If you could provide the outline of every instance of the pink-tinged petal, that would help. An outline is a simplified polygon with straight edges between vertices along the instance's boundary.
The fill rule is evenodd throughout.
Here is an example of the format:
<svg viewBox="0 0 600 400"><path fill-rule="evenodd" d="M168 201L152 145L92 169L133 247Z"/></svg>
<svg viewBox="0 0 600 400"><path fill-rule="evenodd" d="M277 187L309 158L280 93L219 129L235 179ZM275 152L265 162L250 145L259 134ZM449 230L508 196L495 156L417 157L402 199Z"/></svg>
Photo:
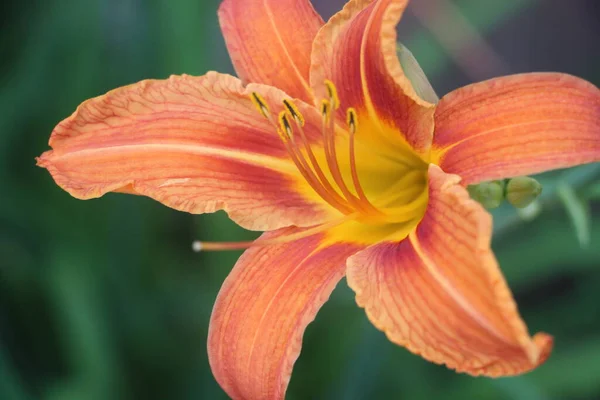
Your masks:
<svg viewBox="0 0 600 400"><path fill-rule="evenodd" d="M444 171L461 175L463 184L472 184L484 181L538 173L552 169L564 168L585 163L600 161L600 90L589 82L569 75L554 73L529 73L497 78L461 88L443 97L435 113L434 160Z"/></svg>
<svg viewBox="0 0 600 400"><path fill-rule="evenodd" d="M344 274L346 258L361 248L353 244L335 244L323 247L321 243L322 234L292 242L268 247L256 247L248 249L241 257L221 288L211 317L208 341L208 352L210 364L214 375L221 386L232 399L284 399L294 363L300 353L302 336L305 330ZM266 233L260 239L265 239L295 232L297 228L287 228L281 231Z"/></svg>
<svg viewBox="0 0 600 400"><path fill-rule="evenodd" d="M378 329L384 330L390 340L431 361L474 375L501 376L520 374L535 368L546 360L552 348L552 337L541 332L531 338L524 323L518 313L514 300L490 248L492 218L479 204L469 198L467 191L458 184L460 177L443 173L436 165L429 169L430 198L427 213L415 232L402 242L377 244L349 258L347 276L349 284L356 292L358 304L365 309L369 318Z"/></svg>
<svg viewBox="0 0 600 400"><path fill-rule="evenodd" d="M434 105L419 97L403 70L396 53L396 25L402 16L408 0L350 0L342 11L332 17L319 32L313 45L311 73L311 84L319 97L326 96L323 83L327 78L335 84L339 93L342 114L349 107L357 108L359 115L367 113L370 118L378 120L383 129L392 128L400 133L406 141L421 154L426 154L430 147L432 138Z"/></svg>
<svg viewBox="0 0 600 400"><path fill-rule="evenodd" d="M105 95L84 102L73 115L61 122L52 133L49 145L54 149L43 154L38 160L39 165L48 169L57 183L75 197L82 199L97 198L108 192L117 191L146 195L176 209L193 213L205 213L223 209L239 224L249 229L268 230L291 225L305 226L317 224L329 219L332 209L312 194L288 156L274 128L258 111L249 98L249 92L258 91L276 112L284 97L283 92L267 86L251 84L245 90L240 81L230 76L211 73L201 77L174 76L167 80L149 80L114 90ZM318 111L298 103L307 120L306 132L310 139L320 138L321 121Z"/></svg>
<svg viewBox="0 0 600 400"><path fill-rule="evenodd" d="M267 84L280 88L293 97L312 102L312 96L308 82L312 43L323 21L313 8L309 0L224 0L219 9L219 18L223 34L235 69L239 77L246 83L250 82Z"/></svg>

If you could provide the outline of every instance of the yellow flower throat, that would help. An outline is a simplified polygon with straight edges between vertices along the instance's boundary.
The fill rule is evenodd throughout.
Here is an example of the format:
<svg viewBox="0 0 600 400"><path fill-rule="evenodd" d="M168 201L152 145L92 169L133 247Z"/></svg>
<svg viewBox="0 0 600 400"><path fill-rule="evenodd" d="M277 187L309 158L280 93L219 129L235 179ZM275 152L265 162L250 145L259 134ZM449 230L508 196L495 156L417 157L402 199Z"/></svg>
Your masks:
<svg viewBox="0 0 600 400"><path fill-rule="evenodd" d="M405 238L415 227L424 215L428 200L427 181L427 165L403 139L397 130L386 126L376 118L372 118L365 112L359 127L359 115L353 107L346 110L346 127L336 125L335 114L341 104L335 87L331 81L325 81L329 97L321 101L321 124L322 142L318 145L310 143L305 132L305 120L298 108L291 100L284 100L282 110L275 119L266 101L256 92L251 93L250 98L260 113L272 124L300 175L297 189L307 197L316 201L324 201L332 207L332 218L330 222L307 229L302 232L268 241L229 243L197 243L202 250L217 250L246 247L261 244L266 245L291 241L318 233L325 232L324 245L339 242L370 244L385 240L400 240Z"/></svg>

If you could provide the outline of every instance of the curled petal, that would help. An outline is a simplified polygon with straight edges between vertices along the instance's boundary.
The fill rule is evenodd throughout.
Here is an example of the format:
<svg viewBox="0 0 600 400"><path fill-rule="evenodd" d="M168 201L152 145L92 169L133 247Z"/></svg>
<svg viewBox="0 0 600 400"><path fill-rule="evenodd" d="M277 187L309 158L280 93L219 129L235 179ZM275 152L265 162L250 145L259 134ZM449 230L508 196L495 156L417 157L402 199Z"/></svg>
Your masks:
<svg viewBox="0 0 600 400"><path fill-rule="evenodd" d="M291 225L307 226L317 224L329 218L331 209L309 193L304 180L290 160L275 130L253 105L248 95L253 91L259 92L265 100L274 105L280 104L285 95L276 89L261 85L250 85L245 90L239 80L230 76L210 73L202 77L174 76L167 80L148 80L112 91L105 95L84 102L73 115L61 122L52 133L49 145L54 149L43 154L38 160L39 165L48 169L57 183L75 197L82 199L99 197L108 192L116 191L146 195L176 209L193 213L205 213L223 209L239 224L249 229L268 230ZM320 117L317 111L310 113L310 108L303 107L307 122L306 131L310 141L320 136Z"/></svg>
<svg viewBox="0 0 600 400"><path fill-rule="evenodd" d="M470 199L465 189L458 184L458 176L445 174L437 166L430 166L430 199L427 213L415 232L402 242L377 244L349 258L347 276L349 284L356 292L358 304L364 308L374 325L385 332L390 340L431 361L444 364L453 369L475 375L502 376L519 374L537 367L550 355L553 338L541 332L531 338L517 311L515 303L490 249L491 217L479 204Z"/></svg>
<svg viewBox="0 0 600 400"><path fill-rule="evenodd" d="M338 89L342 112L351 107L357 109L359 114L368 113L369 117L379 121L381 132L390 127L394 132L400 131L405 141L422 154L427 153L431 144L433 125L433 104L420 97L405 74L396 54L396 25L402 16L408 0L350 0L342 11L332 17L319 32L313 45L311 73L311 84L319 97L327 96L322 83L327 79L332 81Z"/></svg>
<svg viewBox="0 0 600 400"><path fill-rule="evenodd" d="M407 47L400 43L397 43L397 55L403 70L407 78L411 82L416 94L424 100L430 103L436 104L439 102L439 98L421 67L414 56Z"/></svg>
<svg viewBox="0 0 600 400"><path fill-rule="evenodd" d="M234 399L283 399L289 382L293 365L300 353L302 336L305 330L344 274L346 258L359 249L356 245L336 244L325 247L321 245L322 235L317 235L294 242L267 247L256 247L248 249L241 257L221 288L211 318L208 341L208 353L212 371L222 388ZM287 228L281 231L264 234L260 239L267 239L294 232L297 228Z"/></svg>
<svg viewBox="0 0 600 400"><path fill-rule="evenodd" d="M580 164L600 161L600 90L589 82L569 75L554 73L530 73L497 78L461 88L443 97L435 113L435 125L433 161L441 166L444 171L461 175L464 184L472 184L484 181L538 173L552 169L569 167Z"/></svg>
<svg viewBox="0 0 600 400"><path fill-rule="evenodd" d="M245 83L250 82L267 84L280 88L291 96L312 102L312 96L308 82L312 42L323 23L322 19L314 10L309 0L224 0L219 9L219 18L222 30L233 64L238 75Z"/></svg>

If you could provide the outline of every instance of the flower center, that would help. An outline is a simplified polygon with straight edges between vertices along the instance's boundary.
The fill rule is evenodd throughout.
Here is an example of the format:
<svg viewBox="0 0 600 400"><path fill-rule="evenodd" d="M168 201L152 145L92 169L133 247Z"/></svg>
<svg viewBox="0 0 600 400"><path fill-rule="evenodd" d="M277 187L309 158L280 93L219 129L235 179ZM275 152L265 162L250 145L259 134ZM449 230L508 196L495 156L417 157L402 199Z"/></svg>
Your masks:
<svg viewBox="0 0 600 400"><path fill-rule="evenodd" d="M396 151L387 155L388 159L371 145L363 143L359 148L365 159L362 165L360 173L357 164L357 137L362 135L366 143L373 139L366 136L384 136L373 127L366 124L365 131L360 132L357 111L351 107L346 110L346 127L342 130L335 122L335 113L341 107L337 91L332 81L325 81L329 97L321 101L321 123L322 145L315 149L310 143L304 130L305 120L298 108L291 100L283 100L283 107L275 121L266 102L258 93L254 92L250 96L259 111L273 125L292 160L305 181L316 194L342 214L364 222L375 223L393 223L411 219L421 213L427 201L425 189L426 165L407 145L390 144ZM403 161L394 165L395 158ZM362 184L367 181L367 188Z"/></svg>
<svg viewBox="0 0 600 400"><path fill-rule="evenodd" d="M384 239L401 240L415 227L424 215L428 200L427 181L427 163L419 157L393 128L388 128L366 116L359 127L359 113L352 107L345 110L346 117L345 126L341 127L336 122L336 114L341 104L334 84L330 81L325 81L329 97L321 101L321 143L317 145L311 142L305 131L305 118L292 100L283 100L281 110L275 118L265 100L256 92L251 93L250 98L262 116L272 124L290 157L303 179L302 186L307 189L307 195L319 197L341 213L340 217L328 223L312 227L290 235L267 241L215 243L205 242L194 242L194 250L220 250L246 248L252 245L267 245L288 242L319 233L326 232L324 244L349 241L370 244Z"/></svg>

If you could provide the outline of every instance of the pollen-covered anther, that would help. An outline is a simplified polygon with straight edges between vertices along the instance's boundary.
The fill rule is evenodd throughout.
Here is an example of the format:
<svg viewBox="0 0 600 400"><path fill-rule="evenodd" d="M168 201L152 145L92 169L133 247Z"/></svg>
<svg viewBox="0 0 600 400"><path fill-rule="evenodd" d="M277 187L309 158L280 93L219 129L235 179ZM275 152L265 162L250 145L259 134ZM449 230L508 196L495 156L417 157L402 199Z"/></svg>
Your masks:
<svg viewBox="0 0 600 400"><path fill-rule="evenodd" d="M324 124L327 124L330 116L331 105L329 101L325 99L324 99L322 100L321 101L321 114Z"/></svg>
<svg viewBox="0 0 600 400"><path fill-rule="evenodd" d="M351 175L354 187L362 207L371 213L380 213L377 209L368 199L360 183L357 168L355 149L355 138L358 128L358 120L356 110L351 107L346 110L346 121L349 131L349 151Z"/></svg>
<svg viewBox="0 0 600 400"><path fill-rule="evenodd" d="M271 115L270 110L267 103L261 95L256 92L252 92L250 96L250 99L257 109L265 118L270 119Z"/></svg>
<svg viewBox="0 0 600 400"><path fill-rule="evenodd" d="M347 109L347 117L346 121L349 129L351 133L356 133L356 132L358 128L358 123L355 109L351 107Z"/></svg>
<svg viewBox="0 0 600 400"><path fill-rule="evenodd" d="M288 119L286 113L287 115L286 111L281 111L279 114L278 119L281 132L285 133L285 134L288 139L293 139L293 132L292 127Z"/></svg>
<svg viewBox="0 0 600 400"><path fill-rule="evenodd" d="M286 99L282 101L283 109L277 114L277 120L273 118L267 102L256 92L250 93L250 99L259 113L269 121L280 138L293 163L306 181L324 200L344 214L347 215L353 212L354 208L350 206L346 200L339 195L331 185L322 170L310 146L303 128L305 122L305 118L293 101ZM295 128L300 139L299 142L296 137ZM303 145L304 151L301 148Z"/></svg>
<svg viewBox="0 0 600 400"><path fill-rule="evenodd" d="M326 80L325 84L328 94L328 98L321 101L323 151L325 156L324 165L320 165L304 130L306 120L295 103L289 99L282 100L283 109L277 114L277 119L273 118L268 104L260 94L252 92L250 96L252 102L260 113L264 117L270 122L282 141L284 146L293 162L302 176L318 195L335 208L346 215L357 212L362 215L380 214L367 198L359 180L356 162L354 137L358 128L357 112L352 108L347 109L347 124L350 142L349 152L351 180L350 187L342 176L336 149L336 130L338 129L333 111L340 107L340 102L337 90L332 81ZM327 169L330 176L325 173L323 166Z"/></svg>
<svg viewBox="0 0 600 400"><path fill-rule="evenodd" d="M283 103L285 107L294 120L298 125L303 126L305 125L305 120L303 116L296 105L290 100L284 99Z"/></svg>
<svg viewBox="0 0 600 400"><path fill-rule="evenodd" d="M325 84L328 94L329 100L333 109L337 110L340 106L341 105L338 94L337 89L334 83L330 80L325 80L324 84Z"/></svg>

